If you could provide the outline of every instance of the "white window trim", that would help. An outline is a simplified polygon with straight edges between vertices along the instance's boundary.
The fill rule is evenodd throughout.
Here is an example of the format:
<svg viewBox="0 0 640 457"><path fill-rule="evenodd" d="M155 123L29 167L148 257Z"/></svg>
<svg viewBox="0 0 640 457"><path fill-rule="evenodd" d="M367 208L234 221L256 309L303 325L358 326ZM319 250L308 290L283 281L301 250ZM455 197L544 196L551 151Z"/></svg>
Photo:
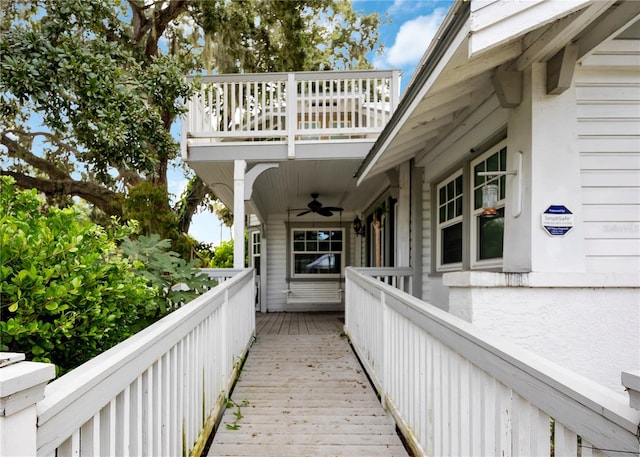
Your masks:
<svg viewBox="0 0 640 457"><path fill-rule="evenodd" d="M507 146L507 141L504 140L489 149L484 153L470 162L469 166L471 171L469 181L469 193L471 197L470 206L469 204L471 214L470 221L471 221L470 240L470 269L477 269L500 268L503 266L503 257L484 260L478 259L479 253L479 249L478 245L479 239L479 218L484 209L474 209L474 204L473 200L474 196L474 167L479 163L483 161L488 157L500 151L502 148ZM505 207L506 199L506 191L505 193L505 199L498 200L496 208L500 209ZM499 176L495 178L487 177L485 182L491 182L499 180ZM510 153L507 148L507 155Z"/></svg>
<svg viewBox="0 0 640 457"><path fill-rule="evenodd" d="M461 168L439 182L435 189L436 223L436 271L442 272L462 270L463 262L459 262L446 264L442 264L442 229L446 228L457 223L462 222L463 226L463 238L464 236L464 212L459 216L441 223L440 220L440 209L439 192L441 188L445 186L450 182L463 175L463 169ZM463 199L464 197L464 181L463 183ZM464 250L464 242L462 249ZM464 251L463 252L463 260L464 258Z"/></svg>
<svg viewBox="0 0 640 457"><path fill-rule="evenodd" d="M290 273L292 278L300 278L327 279L340 278L344 277L345 265L346 232L344 228L336 227L315 227L311 228L307 227L292 227L290 230L290 238L289 245L290 255L289 259L290 263ZM315 274L295 273L295 264L294 235L295 231L342 231L342 251L317 251L318 253L339 253L341 258L340 265L340 272L337 274ZM315 251L304 251L311 253Z"/></svg>

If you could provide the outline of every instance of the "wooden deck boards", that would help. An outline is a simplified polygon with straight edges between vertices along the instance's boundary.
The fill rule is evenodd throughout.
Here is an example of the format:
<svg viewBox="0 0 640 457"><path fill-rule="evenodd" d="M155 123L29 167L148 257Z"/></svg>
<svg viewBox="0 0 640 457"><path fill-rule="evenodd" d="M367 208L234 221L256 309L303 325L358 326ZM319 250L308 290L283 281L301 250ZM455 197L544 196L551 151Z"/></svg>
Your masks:
<svg viewBox="0 0 640 457"><path fill-rule="evenodd" d="M341 313L271 313L256 315L257 341L250 350L242 373L232 395L234 406L228 407L207 456L408 456L397 434L393 420L385 413L347 341L340 335L343 326Z"/></svg>

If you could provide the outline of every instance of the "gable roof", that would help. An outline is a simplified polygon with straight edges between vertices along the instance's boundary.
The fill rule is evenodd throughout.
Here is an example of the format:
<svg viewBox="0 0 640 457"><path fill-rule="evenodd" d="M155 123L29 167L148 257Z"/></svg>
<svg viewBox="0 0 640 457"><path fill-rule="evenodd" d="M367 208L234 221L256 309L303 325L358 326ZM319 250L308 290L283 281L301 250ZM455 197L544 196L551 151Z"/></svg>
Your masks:
<svg viewBox="0 0 640 457"><path fill-rule="evenodd" d="M403 162L425 154L444 139L452 130L465 123L473 124L472 114L482 106L486 110L501 108L484 102L496 96L496 81L498 73L521 72L536 62L548 62L562 56L563 49L571 44L578 60L584 57L599 44L625 29L640 18L640 1L606 1L592 2L583 0L514 2L506 2L499 0L475 0L470 2L457 1L453 4L434 39L427 50L393 116L355 174L358 184Z"/></svg>

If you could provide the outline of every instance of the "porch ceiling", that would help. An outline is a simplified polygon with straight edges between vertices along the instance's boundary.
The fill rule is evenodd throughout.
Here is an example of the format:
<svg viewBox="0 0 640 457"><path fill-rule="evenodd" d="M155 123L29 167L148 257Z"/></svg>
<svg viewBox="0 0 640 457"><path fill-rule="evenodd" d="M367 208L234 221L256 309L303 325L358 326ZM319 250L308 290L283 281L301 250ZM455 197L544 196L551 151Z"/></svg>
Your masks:
<svg viewBox="0 0 640 457"><path fill-rule="evenodd" d="M272 216L287 217L288 210L293 210L289 216L294 219L298 213L304 210L311 199L310 193L319 193L318 200L326 206L336 206L344 208L342 216L345 220L353 218L354 212L367 207L388 185L387 175L381 175L356 188L356 180L353 176L363 158L317 160L295 160L273 161L280 167L270 169L262 173L255 181L249 212L259 214L265 219ZM193 161L188 164L210 187L219 199L229 208L233 208L233 162L213 162ZM295 219L302 222L312 222L329 219L312 213ZM247 161L247 171L256 163L266 161ZM334 213L334 219L338 219L340 214Z"/></svg>

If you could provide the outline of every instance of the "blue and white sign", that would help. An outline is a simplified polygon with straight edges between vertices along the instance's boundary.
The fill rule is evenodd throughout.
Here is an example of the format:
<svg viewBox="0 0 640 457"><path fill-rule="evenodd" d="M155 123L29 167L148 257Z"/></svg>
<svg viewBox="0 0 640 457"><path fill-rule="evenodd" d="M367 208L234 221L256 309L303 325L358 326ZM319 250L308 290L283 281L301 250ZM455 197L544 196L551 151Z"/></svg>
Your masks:
<svg viewBox="0 0 640 457"><path fill-rule="evenodd" d="M545 231L551 236L564 236L574 225L574 216L572 212L563 205L552 205L547 208L542 215L542 225Z"/></svg>

